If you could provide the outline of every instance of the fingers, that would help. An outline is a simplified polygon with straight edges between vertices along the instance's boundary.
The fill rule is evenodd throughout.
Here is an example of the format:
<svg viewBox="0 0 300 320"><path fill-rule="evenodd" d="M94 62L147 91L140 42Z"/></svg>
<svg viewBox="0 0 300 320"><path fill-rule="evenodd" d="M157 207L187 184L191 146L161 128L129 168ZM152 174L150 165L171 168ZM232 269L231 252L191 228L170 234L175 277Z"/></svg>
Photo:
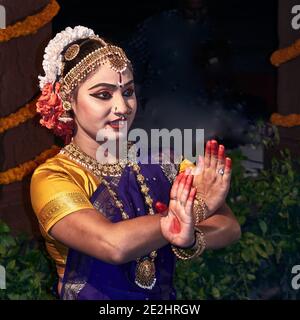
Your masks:
<svg viewBox="0 0 300 320"><path fill-rule="evenodd" d="M188 213L192 213L193 208L193 204L194 200L197 190L195 187L192 187L190 192L186 203L185 210Z"/></svg>
<svg viewBox="0 0 300 320"><path fill-rule="evenodd" d="M230 158L226 157L225 162L225 168L224 173L223 180L228 181L230 181L231 176L232 160Z"/></svg>
<svg viewBox="0 0 300 320"><path fill-rule="evenodd" d="M180 184L182 184L184 180L185 182L184 187L181 192L181 194L177 193L176 211L174 211L174 212L177 217L179 221L185 221L186 224L188 220L189 221L193 221L193 212L192 210L193 202L197 189L193 187L192 188L193 179L193 175L189 174L191 175L187 175L186 179L182 178Z"/></svg>
<svg viewBox="0 0 300 320"><path fill-rule="evenodd" d="M225 149L226 148L222 145L219 145L218 152L218 165L224 166Z"/></svg>
<svg viewBox="0 0 300 320"><path fill-rule="evenodd" d="M225 161L225 149L223 145L220 145L218 151L218 159L216 171L219 179L222 179L222 174L220 174L220 170L224 171Z"/></svg>
<svg viewBox="0 0 300 320"><path fill-rule="evenodd" d="M176 177L171 189L170 194L170 201L176 199L177 195L177 191L178 191L179 184L184 174L185 173L181 173Z"/></svg>
<svg viewBox="0 0 300 320"><path fill-rule="evenodd" d="M211 141L208 141L206 144L205 152L204 163L205 168L209 168L210 167L211 153Z"/></svg>
<svg viewBox="0 0 300 320"><path fill-rule="evenodd" d="M203 171L204 167L204 157L200 155L198 157L198 162L196 166L192 171L193 176L194 175L198 175Z"/></svg>
<svg viewBox="0 0 300 320"><path fill-rule="evenodd" d="M215 170L217 166L218 158L218 144L216 140L212 140L211 143L211 154L210 163L210 167Z"/></svg>
<svg viewBox="0 0 300 320"><path fill-rule="evenodd" d="M180 200L180 197L184 188L188 175L187 177L187 171L188 173L190 169L188 167L183 174L183 175L179 183L177 191L176 198L178 200Z"/></svg>
<svg viewBox="0 0 300 320"><path fill-rule="evenodd" d="M192 173L190 169L188 172L187 178L186 178L184 186L180 193L178 193L178 198L182 206L185 206L191 190L193 181L193 175L188 173Z"/></svg>
<svg viewBox="0 0 300 320"><path fill-rule="evenodd" d="M193 180L194 176L190 173L192 173L192 168L187 168L184 173L179 174L176 178L175 181L172 186L170 194L170 201L174 200L179 202L182 206L185 206L190 194L193 182ZM157 210L160 211L161 207L159 202Z"/></svg>

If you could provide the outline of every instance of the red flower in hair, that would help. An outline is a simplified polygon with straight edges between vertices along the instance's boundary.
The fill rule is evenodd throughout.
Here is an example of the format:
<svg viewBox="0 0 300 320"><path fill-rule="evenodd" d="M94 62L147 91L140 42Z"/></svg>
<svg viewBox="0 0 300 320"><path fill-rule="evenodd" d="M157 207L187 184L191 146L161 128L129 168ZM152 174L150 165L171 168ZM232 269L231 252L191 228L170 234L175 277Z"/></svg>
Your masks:
<svg viewBox="0 0 300 320"><path fill-rule="evenodd" d="M41 118L40 123L49 129L53 129L54 133L55 134L66 138L66 140L69 140L73 133L74 122L72 121L65 123L59 120L60 116L65 112L62 105L62 101L59 95L60 83L56 82L54 88L52 84L48 83L43 87L41 96L39 98L36 105L37 107L37 112L41 114Z"/></svg>

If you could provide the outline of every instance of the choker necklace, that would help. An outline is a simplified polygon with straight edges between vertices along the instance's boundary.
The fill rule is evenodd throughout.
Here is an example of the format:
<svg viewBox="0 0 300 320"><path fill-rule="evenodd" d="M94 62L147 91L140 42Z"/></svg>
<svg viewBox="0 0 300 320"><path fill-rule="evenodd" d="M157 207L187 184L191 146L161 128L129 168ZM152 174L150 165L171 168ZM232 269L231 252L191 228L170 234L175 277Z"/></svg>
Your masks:
<svg viewBox="0 0 300 320"><path fill-rule="evenodd" d="M120 176L122 173L125 166L130 162L126 159L122 159L117 162L112 164L108 163L101 164L95 159L88 155L83 151L73 142L72 142L61 149L60 154L64 154L68 156L72 160L78 163L87 169L98 178L105 176ZM131 148L133 144L132 142L127 142L128 158L131 159L136 159L131 157L135 155L135 147Z"/></svg>
<svg viewBox="0 0 300 320"><path fill-rule="evenodd" d="M136 178L140 187L141 192L144 196L145 202L149 209L148 214L153 216L155 213L153 209L153 200L148 193L149 189L145 182L145 178L140 171L140 167L135 160L133 161L122 161L112 164L101 164L81 150L78 146L72 142L61 150L60 153L66 155L70 158L86 168L97 177L101 179L101 183L103 183L112 197L117 208L119 208L123 220L130 219L129 215L125 212L123 204L118 198L116 192L111 188L110 183L102 176L121 176L122 172L126 165L130 166L136 174ZM156 250L154 250L148 255L136 259L135 280L135 284L142 288L151 290L154 286L156 282L156 270L154 261L157 256ZM135 147L130 149L129 153L132 152L132 155L136 156L136 152ZM128 146L133 144L128 142ZM137 159L135 158L129 157L129 159Z"/></svg>

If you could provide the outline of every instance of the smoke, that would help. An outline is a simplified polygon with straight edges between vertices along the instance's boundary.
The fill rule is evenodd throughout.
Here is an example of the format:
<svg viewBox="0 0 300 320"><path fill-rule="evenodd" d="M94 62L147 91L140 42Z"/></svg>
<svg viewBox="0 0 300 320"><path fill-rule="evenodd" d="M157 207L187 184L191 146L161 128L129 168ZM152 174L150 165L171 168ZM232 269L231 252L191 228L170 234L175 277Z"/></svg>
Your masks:
<svg viewBox="0 0 300 320"><path fill-rule="evenodd" d="M219 101L210 102L206 99L198 98L190 101L187 94L185 97L180 98L176 94L176 99L169 96L151 99L146 104L144 110L139 110L133 126L145 129L149 134L151 129L161 129L165 128L171 130L175 128L184 129L204 129L205 140L216 138L220 142L224 143L228 147L234 147L238 145L249 143L249 133L253 130L250 119L246 116L241 105L236 105L229 108Z"/></svg>

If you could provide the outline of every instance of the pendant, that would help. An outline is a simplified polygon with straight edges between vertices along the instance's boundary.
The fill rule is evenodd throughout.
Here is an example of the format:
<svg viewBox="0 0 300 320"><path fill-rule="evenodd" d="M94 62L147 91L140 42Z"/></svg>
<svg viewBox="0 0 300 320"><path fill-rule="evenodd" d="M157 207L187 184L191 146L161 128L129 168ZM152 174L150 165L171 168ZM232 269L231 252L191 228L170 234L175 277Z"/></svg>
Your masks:
<svg viewBox="0 0 300 320"><path fill-rule="evenodd" d="M135 283L140 287L144 289L152 289L154 286L156 282L155 271L155 267L154 260L153 260L148 257L146 257L141 260L140 259L137 263L135 274Z"/></svg>

